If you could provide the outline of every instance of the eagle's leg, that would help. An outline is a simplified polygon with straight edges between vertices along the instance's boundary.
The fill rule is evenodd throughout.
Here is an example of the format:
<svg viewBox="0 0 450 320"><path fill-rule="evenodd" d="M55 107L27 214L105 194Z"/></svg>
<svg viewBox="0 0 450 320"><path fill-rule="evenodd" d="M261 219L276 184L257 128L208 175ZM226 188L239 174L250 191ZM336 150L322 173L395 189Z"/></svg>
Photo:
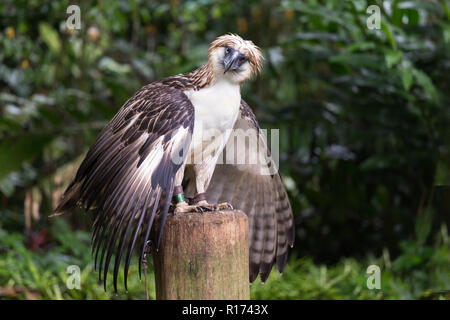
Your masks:
<svg viewBox="0 0 450 320"><path fill-rule="evenodd" d="M192 204L188 204L184 199L184 195L181 193L175 193L175 201L177 202L174 211L175 214L179 213L200 212L200 213L209 211L224 210L233 210L233 206L226 202L218 204L211 204L207 202L204 197L203 199L204 193L200 195L201 197L199 201L199 197L198 199L199 194L196 195L192 201Z"/></svg>
<svg viewBox="0 0 450 320"><path fill-rule="evenodd" d="M209 204L205 199L199 200L195 198L193 202L192 200L192 204L189 204L185 201L181 186L177 186L174 191L176 204L174 210L174 214L183 213L197 212L201 213L205 212L219 210L218 206L214 204Z"/></svg>
<svg viewBox="0 0 450 320"><path fill-rule="evenodd" d="M194 198L192 202L197 205L199 205L211 208L212 211L221 210L233 210L232 205L226 202L218 204L211 204L207 202L206 197L206 188L208 187L213 171L209 170L208 174L201 174L200 170L198 170L196 176L196 185L197 193ZM199 168L202 169L201 165ZM207 168L210 169L211 167Z"/></svg>
<svg viewBox="0 0 450 320"><path fill-rule="evenodd" d="M184 196L183 189L181 185L174 187L174 194L176 205L175 204L174 214L182 213L197 212L203 213L203 212L215 210L212 208L207 203L205 204L197 202L192 205L190 205L185 201Z"/></svg>
<svg viewBox="0 0 450 320"><path fill-rule="evenodd" d="M204 193L197 193L192 200L192 202L194 205L203 207L209 209L209 211L214 211L218 209L216 204L211 204L206 201L206 193L202 192Z"/></svg>
<svg viewBox="0 0 450 320"><path fill-rule="evenodd" d="M182 184L185 173L185 164L180 168L175 177L175 181L174 196L176 205L173 211L176 215L178 213L201 212L223 210L233 210L232 205L228 203L212 204L207 201L205 192L211 178L214 169L215 161L210 161L205 163L199 164L192 167L187 167L186 172L192 173L195 178L195 185L196 193L193 199L189 198L189 203L185 200L183 190ZM192 169L194 171L188 171Z"/></svg>
<svg viewBox="0 0 450 320"><path fill-rule="evenodd" d="M183 188L182 183L184 177L185 169L186 164L183 164L176 173L174 182L175 184L173 195L175 201L175 205L172 209L174 214L183 213L211 211L207 208L203 208L195 205L191 205L185 200Z"/></svg>

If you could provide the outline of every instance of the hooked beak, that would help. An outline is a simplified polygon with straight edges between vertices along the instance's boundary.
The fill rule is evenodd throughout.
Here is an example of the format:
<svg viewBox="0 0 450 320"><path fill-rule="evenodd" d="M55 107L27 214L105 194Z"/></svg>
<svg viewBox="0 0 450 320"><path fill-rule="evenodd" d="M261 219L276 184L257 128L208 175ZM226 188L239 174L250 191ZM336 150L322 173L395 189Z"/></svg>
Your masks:
<svg viewBox="0 0 450 320"><path fill-rule="evenodd" d="M239 69L245 59L245 55L236 50L233 50L230 54L226 55L223 60L224 66L224 74L229 71L235 71Z"/></svg>

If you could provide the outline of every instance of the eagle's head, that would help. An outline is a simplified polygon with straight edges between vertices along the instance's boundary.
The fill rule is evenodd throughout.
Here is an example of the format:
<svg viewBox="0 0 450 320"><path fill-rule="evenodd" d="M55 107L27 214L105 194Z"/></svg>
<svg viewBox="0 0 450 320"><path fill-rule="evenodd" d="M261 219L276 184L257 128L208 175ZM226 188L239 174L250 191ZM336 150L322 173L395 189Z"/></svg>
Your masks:
<svg viewBox="0 0 450 320"><path fill-rule="evenodd" d="M215 39L211 44L208 51L208 59L209 65L213 68L213 72L216 77L224 77L233 82L242 83L261 71L263 56L260 50L252 41L244 40L239 36L234 34L226 34Z"/></svg>

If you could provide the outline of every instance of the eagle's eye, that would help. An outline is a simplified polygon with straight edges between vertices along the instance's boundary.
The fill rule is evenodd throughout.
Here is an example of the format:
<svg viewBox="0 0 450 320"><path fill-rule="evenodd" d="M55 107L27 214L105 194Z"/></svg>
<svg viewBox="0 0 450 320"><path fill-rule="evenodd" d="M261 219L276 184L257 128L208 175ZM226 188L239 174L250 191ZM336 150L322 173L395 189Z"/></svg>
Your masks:
<svg viewBox="0 0 450 320"><path fill-rule="evenodd" d="M225 47L225 54L229 54L231 52L231 48L227 47Z"/></svg>

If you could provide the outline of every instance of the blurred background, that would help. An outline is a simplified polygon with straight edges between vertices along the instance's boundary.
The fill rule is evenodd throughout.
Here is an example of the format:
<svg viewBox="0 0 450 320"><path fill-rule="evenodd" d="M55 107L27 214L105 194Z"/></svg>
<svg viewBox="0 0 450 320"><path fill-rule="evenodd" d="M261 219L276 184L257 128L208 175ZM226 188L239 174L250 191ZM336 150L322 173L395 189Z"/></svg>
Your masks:
<svg viewBox="0 0 450 320"><path fill-rule="evenodd" d="M283 276L274 271L264 286L258 280L250 287L253 299L449 299L450 281L450 148L450 5L448 0L412 1L393 0L365 1L276 0L214 1L153 1L133 0L87 1L3 0L0 4L0 299L141 299L145 297L145 285L138 279L136 262L130 270L128 293L121 286L118 295L113 295L111 283L106 294L98 283L90 252L91 213L80 212L50 221L48 217L96 136L128 98L144 84L172 75L189 71L205 63L207 46L216 37L228 32L236 33L260 46L266 58L262 74L244 86L242 95L253 109L263 128L280 130L280 170L294 210L296 229L296 243ZM366 269L371 263L381 267L381 289L368 290ZM71 16L66 11L70 4L80 5L81 29L70 31L65 22ZM79 265L81 272L81 290L67 289L68 265ZM370 30L367 25L369 5L379 5L381 17L379 29ZM154 299L153 279L149 286Z"/></svg>

